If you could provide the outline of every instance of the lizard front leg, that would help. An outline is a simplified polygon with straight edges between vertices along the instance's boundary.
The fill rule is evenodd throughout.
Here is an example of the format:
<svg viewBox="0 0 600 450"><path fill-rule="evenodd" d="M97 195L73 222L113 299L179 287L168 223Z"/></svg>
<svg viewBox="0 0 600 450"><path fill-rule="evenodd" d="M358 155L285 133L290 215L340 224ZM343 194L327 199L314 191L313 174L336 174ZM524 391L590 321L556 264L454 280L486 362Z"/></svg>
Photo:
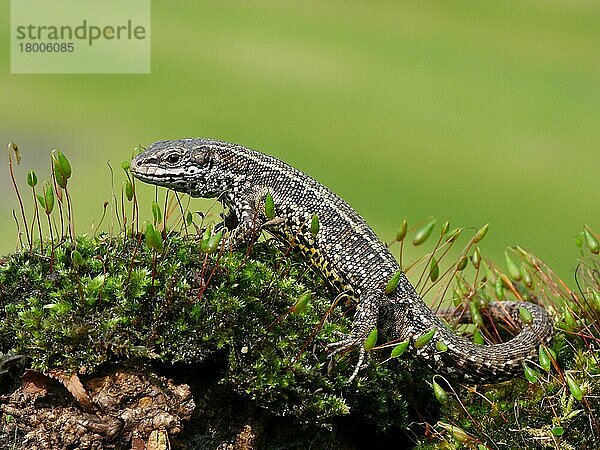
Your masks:
<svg viewBox="0 0 600 450"><path fill-rule="evenodd" d="M222 230L226 231L227 230L231 230L235 229L238 225L238 221L237 217L233 211L228 209L221 214L222 221L216 224L213 229L215 233Z"/></svg>
<svg viewBox="0 0 600 450"><path fill-rule="evenodd" d="M251 242L257 238L260 229L259 216L252 206L251 203L243 199L235 204L233 211L237 220L237 226L230 230L229 235L223 241L223 247L224 251L234 250L243 246ZM226 221L223 223L227 223L228 219L226 215Z"/></svg>
<svg viewBox="0 0 600 450"><path fill-rule="evenodd" d="M259 235L261 229L266 222L265 209L264 205L267 190L258 186L255 186L246 190L246 192L235 195L227 195L225 204L229 209L229 213L225 215L223 225L236 224L230 231L229 236L223 241L224 251L232 250L248 244L256 239Z"/></svg>

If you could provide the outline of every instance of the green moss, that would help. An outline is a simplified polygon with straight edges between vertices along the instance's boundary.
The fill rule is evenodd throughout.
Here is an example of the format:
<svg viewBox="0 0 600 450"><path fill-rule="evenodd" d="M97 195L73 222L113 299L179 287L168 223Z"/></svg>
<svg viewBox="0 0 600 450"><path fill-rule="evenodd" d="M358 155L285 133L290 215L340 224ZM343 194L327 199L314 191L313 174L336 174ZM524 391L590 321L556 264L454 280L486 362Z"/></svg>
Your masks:
<svg viewBox="0 0 600 450"><path fill-rule="evenodd" d="M55 259L50 273L50 246L46 244L43 254L39 248L12 254L0 268L0 286L5 315L0 323L0 351L28 355L33 368L44 371L55 368L92 373L103 364L134 358L144 358L168 363L193 364L209 359L222 361L226 368L221 381L235 393L246 396L274 414L297 416L301 422L326 424L350 412L365 416L383 429L393 425L406 426L407 406L401 390L407 379L398 365L379 365L373 361L353 385L348 385L348 376L352 373L355 356L351 354L328 371L329 360L325 345L338 339L334 333L347 331L350 323L342 308L333 308L320 330L319 324L330 308L332 296L322 281L299 260L282 254L273 242L258 242L247 257L245 251L221 255L201 253L198 243L175 234L165 241L165 252L156 256L145 246L130 238L79 236L75 245L82 258L73 263L71 243L65 243L55 248ZM307 291L314 293L302 313L293 315L290 310L300 296Z"/></svg>

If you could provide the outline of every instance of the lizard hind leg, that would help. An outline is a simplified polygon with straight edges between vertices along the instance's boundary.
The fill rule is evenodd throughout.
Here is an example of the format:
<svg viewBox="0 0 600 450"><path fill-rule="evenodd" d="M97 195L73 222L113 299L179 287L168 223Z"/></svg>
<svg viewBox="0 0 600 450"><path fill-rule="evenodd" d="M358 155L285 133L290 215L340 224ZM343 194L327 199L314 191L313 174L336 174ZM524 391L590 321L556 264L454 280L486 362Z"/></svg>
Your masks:
<svg viewBox="0 0 600 450"><path fill-rule="evenodd" d="M379 307L382 299L376 295L368 295L362 294L354 317L351 332L347 334L341 334L339 341L330 344L326 347L331 351L330 358L338 353L356 348L359 352L358 361L353 372L348 381L351 382L358 374L361 368L363 368L366 355L365 342L370 333L377 327Z"/></svg>

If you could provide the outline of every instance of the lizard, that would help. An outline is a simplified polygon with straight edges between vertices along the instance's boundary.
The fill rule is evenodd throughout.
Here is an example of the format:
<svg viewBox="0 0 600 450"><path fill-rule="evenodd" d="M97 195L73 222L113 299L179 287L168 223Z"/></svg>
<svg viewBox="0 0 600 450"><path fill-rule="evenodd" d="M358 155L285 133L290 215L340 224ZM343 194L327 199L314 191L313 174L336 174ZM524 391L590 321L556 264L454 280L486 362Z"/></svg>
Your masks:
<svg viewBox="0 0 600 450"><path fill-rule="evenodd" d="M345 350L357 349L359 353L358 362L351 379L356 376L365 356L364 342L374 328L378 328L386 339L399 342L409 340L412 344L409 351L429 369L447 376L474 383L490 383L513 377L523 370L522 364L535 355L539 345L548 342L553 333L553 323L547 311L535 303L518 301L491 301L485 312L492 317L509 316L508 320L519 328L518 334L508 341L489 345L478 345L452 331L425 303L402 271L397 260L360 215L340 197L308 175L276 158L240 145L211 139L188 138L155 142L131 160L130 168L132 175L141 181L188 194L193 197L216 198L222 203L226 213L223 221L214 228L230 231L222 245L229 250L251 242L263 228L296 250L339 292L358 301L350 332L329 346L333 354ZM265 203L269 194L275 206L275 219L266 209ZM395 274L399 282L391 293L386 293L386 285ZM433 337L424 344L414 345L419 337L433 333ZM318 231L310 229L314 215L318 218ZM524 321L522 307L530 313L532 319Z"/></svg>

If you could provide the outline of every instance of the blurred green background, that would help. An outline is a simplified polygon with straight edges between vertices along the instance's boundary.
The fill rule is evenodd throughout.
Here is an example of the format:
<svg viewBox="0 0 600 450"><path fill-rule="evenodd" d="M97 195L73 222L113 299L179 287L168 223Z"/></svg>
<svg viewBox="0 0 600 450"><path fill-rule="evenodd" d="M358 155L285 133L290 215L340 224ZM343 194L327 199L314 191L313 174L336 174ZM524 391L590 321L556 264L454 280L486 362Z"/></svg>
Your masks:
<svg viewBox="0 0 600 450"><path fill-rule="evenodd" d="M107 159L114 163L117 187L121 180L120 162L130 156L133 146L161 139L202 136L238 142L281 158L317 178L351 203L383 238L391 238L403 217L413 223L432 215L455 226L479 226L490 221L492 230L484 242L484 255L501 258L504 247L517 243L532 250L571 282L577 254L573 237L585 223L600 229L600 2L594 1L359 1L301 2L263 1L152 1L152 72L148 75L11 75L9 64L9 1L0 1L0 143L19 142L25 159L17 172L24 189L26 168L35 168L42 179L48 172L49 149L59 147L69 156L74 167L71 192L76 206L76 230L84 233L101 214L103 201L111 196ZM11 210L17 206L6 168L0 172L0 254L14 250L16 233Z"/></svg>

